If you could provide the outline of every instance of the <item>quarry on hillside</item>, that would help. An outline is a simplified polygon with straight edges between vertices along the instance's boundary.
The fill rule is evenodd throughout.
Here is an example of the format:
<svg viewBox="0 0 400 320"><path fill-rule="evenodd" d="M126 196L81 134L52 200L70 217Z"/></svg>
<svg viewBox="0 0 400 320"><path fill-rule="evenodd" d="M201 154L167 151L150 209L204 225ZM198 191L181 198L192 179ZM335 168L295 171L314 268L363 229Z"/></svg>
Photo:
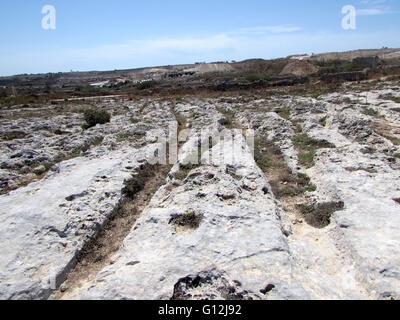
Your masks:
<svg viewBox="0 0 400 320"><path fill-rule="evenodd" d="M280 59L161 67L126 71L36 75L0 78L0 217L0 299L83 299L188 300L209 299L244 300L371 299L396 300L400 298L400 105L399 49L383 49ZM171 127L180 139L171 145Z"/></svg>

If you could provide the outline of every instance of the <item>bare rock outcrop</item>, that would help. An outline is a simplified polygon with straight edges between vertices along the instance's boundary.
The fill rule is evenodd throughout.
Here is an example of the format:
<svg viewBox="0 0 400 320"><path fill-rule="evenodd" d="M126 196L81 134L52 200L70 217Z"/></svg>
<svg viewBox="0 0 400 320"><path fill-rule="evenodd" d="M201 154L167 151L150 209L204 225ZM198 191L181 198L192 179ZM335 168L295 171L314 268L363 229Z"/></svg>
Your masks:
<svg viewBox="0 0 400 320"><path fill-rule="evenodd" d="M219 161L220 165L203 165L190 171L181 186L175 188L170 184L164 187L157 193L150 206L143 214L125 241L122 249L116 256L112 265L104 269L86 291L81 292L81 298L98 299L163 299L180 298L184 299L207 298L282 299L303 299L309 297L299 284L292 283L290 255L285 235L283 234L279 211L267 181L256 165L242 135L238 135L232 140L236 153L232 153L232 144L219 144L210 150ZM186 153L181 155L181 159L187 157Z"/></svg>
<svg viewBox="0 0 400 320"><path fill-rule="evenodd" d="M121 190L125 179L129 178L134 168L140 166L140 161L151 156L155 149L154 145L141 150L129 149L120 149L101 157L89 160L83 156L60 164L59 171L51 173L44 179L0 197L0 213L2 220L0 227L1 258L0 263L0 299L45 299L62 284L75 264L77 255L85 244L100 230L122 198Z"/></svg>

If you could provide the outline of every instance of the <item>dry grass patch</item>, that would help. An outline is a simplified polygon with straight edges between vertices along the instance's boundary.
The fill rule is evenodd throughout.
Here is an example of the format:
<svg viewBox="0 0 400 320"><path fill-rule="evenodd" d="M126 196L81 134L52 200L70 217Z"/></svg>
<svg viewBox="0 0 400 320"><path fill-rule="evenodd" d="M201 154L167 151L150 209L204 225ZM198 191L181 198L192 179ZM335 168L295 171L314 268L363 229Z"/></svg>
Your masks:
<svg viewBox="0 0 400 320"><path fill-rule="evenodd" d="M364 114L368 116L375 117L379 117L381 116L379 112L378 111L371 108L367 108L362 111L363 113Z"/></svg>
<svg viewBox="0 0 400 320"><path fill-rule="evenodd" d="M177 180L184 181L187 177L191 171L201 166L199 165L201 164L184 164L186 165L180 164L179 166L179 170L175 175L175 177Z"/></svg>
<svg viewBox="0 0 400 320"><path fill-rule="evenodd" d="M295 176L287 165L283 155L279 147L274 143L265 139L256 139L255 144L255 161L268 178L273 192L278 199L297 196L303 194L308 191L311 192L316 190L316 186L311 183L309 176L300 173Z"/></svg>
<svg viewBox="0 0 400 320"><path fill-rule="evenodd" d="M11 132L6 132L1 134L0 136L0 140L6 141L10 141L15 140L22 139L26 137L26 133L21 131L9 131Z"/></svg>
<svg viewBox="0 0 400 320"><path fill-rule="evenodd" d="M390 100L396 103L400 103L400 97L397 97L392 94L385 94L387 95L383 95L379 96L379 99L386 100Z"/></svg>
<svg viewBox="0 0 400 320"><path fill-rule="evenodd" d="M397 137L392 134L392 132L394 128L386 121L381 121L377 122L373 122L372 126L375 132L382 137L390 141L395 145L400 145L400 138Z"/></svg>
<svg viewBox="0 0 400 320"><path fill-rule="evenodd" d="M298 155L299 163L306 168L310 168L314 166L314 158L318 149L327 148L335 148L335 145L332 144L325 140L318 140L310 137L305 133L298 133L294 138L294 144L297 149L299 153Z"/></svg>

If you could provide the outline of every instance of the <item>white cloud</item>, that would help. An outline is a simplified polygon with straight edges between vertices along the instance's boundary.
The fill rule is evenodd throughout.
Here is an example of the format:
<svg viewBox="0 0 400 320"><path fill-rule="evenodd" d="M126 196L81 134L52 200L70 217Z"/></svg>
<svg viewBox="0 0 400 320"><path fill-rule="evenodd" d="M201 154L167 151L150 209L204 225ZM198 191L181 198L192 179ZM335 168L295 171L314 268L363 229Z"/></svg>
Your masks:
<svg viewBox="0 0 400 320"><path fill-rule="evenodd" d="M292 54L331 51L339 51L374 47L379 48L384 46L393 47L400 47L398 33L394 31L359 33L350 33L304 32L297 32L300 28L293 26L275 27L253 27L207 35L195 36L160 38L141 40L137 40L78 49L62 49L18 52L9 59L0 60L0 69L5 74L10 74L22 72L30 72L71 70L102 70L125 69L138 67L192 63L198 61L237 60L237 61L252 58L277 58Z"/></svg>
<svg viewBox="0 0 400 320"><path fill-rule="evenodd" d="M191 54L200 55L208 53L212 53L225 52L240 47L240 43L257 40L265 36L292 33L302 30L297 26L283 25L281 26L263 26L238 29L218 34L202 36L160 38L144 40L134 40L124 43L107 45L95 48L79 49L70 50L66 53L76 58L83 57L90 59L120 59L124 57L133 57L147 55L184 54Z"/></svg>
<svg viewBox="0 0 400 320"><path fill-rule="evenodd" d="M370 8L366 9L357 9L357 15L364 16L369 16L382 15L390 13L390 11L389 9L377 8Z"/></svg>
<svg viewBox="0 0 400 320"><path fill-rule="evenodd" d="M211 51L216 51L231 47L236 40L227 34L217 34L215 35L200 37L187 37L165 38L142 40L134 40L124 43L104 45L100 47L81 49L76 49L70 50L66 53L76 58L83 57L90 59L117 59L130 56L132 57L151 54L152 55L159 55L167 52L171 52L183 54L197 53L201 53L208 50Z"/></svg>
<svg viewBox="0 0 400 320"><path fill-rule="evenodd" d="M232 34L240 35L251 34L257 34L262 35L260 34L277 33L289 33L296 32L302 30L299 27L290 25L279 25L275 26L264 26L245 28L238 29L231 32L229 33Z"/></svg>
<svg viewBox="0 0 400 320"><path fill-rule="evenodd" d="M382 4L387 2L387 0L361 0L361 3L364 4Z"/></svg>
<svg viewBox="0 0 400 320"><path fill-rule="evenodd" d="M361 9L357 9L357 14L361 16L371 16L382 15L391 13L391 7L387 5L387 0L361 0L360 3L365 7Z"/></svg>

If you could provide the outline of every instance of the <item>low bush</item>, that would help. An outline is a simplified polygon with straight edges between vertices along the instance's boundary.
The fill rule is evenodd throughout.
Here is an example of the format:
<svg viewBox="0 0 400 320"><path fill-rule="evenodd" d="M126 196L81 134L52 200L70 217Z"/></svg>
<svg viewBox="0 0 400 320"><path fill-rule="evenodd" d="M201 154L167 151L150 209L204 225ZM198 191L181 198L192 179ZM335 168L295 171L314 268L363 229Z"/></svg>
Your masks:
<svg viewBox="0 0 400 320"><path fill-rule="evenodd" d="M105 124L110 122L111 118L111 116L107 111L101 110L100 110L89 109L84 111L84 116L86 123L85 129L86 128L87 129L93 127L94 127L98 124Z"/></svg>
<svg viewBox="0 0 400 320"><path fill-rule="evenodd" d="M314 205L298 205L298 208L305 218L306 222L310 225L317 228L323 228L329 225L331 221L331 217L334 212L344 210L344 202L328 202L326 203L322 203Z"/></svg>
<svg viewBox="0 0 400 320"><path fill-rule="evenodd" d="M144 82L140 82L136 84L136 89L141 90L151 89L152 88L156 86L157 82L155 81L142 81Z"/></svg>

